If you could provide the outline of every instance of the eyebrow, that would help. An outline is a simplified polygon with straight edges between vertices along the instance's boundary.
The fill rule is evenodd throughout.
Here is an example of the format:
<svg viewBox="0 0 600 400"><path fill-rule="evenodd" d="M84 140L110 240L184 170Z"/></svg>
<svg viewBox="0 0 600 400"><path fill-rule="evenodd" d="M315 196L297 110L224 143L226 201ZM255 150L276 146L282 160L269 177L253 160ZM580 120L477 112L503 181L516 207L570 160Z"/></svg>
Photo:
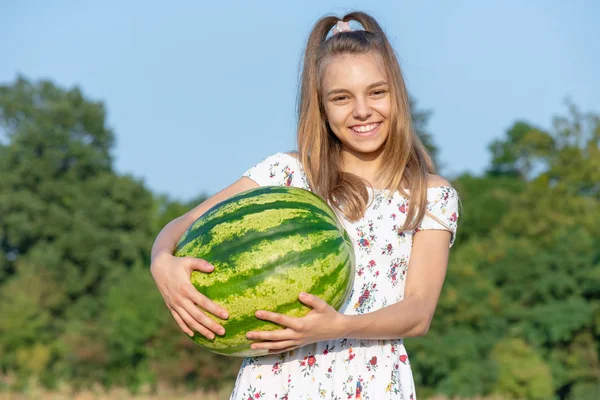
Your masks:
<svg viewBox="0 0 600 400"><path fill-rule="evenodd" d="M369 90L375 87L383 85L387 85L387 82L383 80L370 84L367 88L367 90ZM334 94L347 92L347 90L345 89L333 89L327 93L327 96Z"/></svg>

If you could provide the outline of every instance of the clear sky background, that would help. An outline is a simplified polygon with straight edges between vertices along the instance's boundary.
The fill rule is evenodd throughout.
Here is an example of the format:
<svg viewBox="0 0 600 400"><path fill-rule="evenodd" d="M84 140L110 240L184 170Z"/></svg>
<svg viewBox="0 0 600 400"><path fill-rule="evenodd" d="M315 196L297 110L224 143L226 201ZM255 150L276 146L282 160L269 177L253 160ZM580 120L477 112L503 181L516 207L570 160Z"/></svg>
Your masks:
<svg viewBox="0 0 600 400"><path fill-rule="evenodd" d="M299 62L310 29L319 17L359 9L373 13L386 31L400 59L410 93L417 99L419 108L433 110L429 128L439 149L443 175L450 178L466 171L479 175L490 161L487 146L519 118L548 129L553 115L566 113L564 98L568 97L584 111L600 112L600 0L430 1L172 1L16 1L0 0L0 84L11 83L19 73L32 80L47 78L64 87L80 86L87 97L104 102L108 110L108 123L118 138L114 153L116 171L142 179L152 191L185 200L203 193L211 194L233 182L248 168L269 154L295 149L296 100Z"/></svg>

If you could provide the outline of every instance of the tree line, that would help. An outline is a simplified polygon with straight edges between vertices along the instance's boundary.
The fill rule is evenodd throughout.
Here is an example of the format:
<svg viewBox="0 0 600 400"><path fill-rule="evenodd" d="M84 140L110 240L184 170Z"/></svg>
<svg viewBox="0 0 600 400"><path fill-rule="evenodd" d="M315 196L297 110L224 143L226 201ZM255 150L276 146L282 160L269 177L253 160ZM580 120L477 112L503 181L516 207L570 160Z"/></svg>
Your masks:
<svg viewBox="0 0 600 400"><path fill-rule="evenodd" d="M234 380L240 361L202 351L180 331L167 311L149 273L149 253L154 237L166 223L206 198L202 194L188 203L150 191L140 179L115 172L112 154L116 134L107 127L105 104L86 98L79 87L62 88L47 80L33 82L21 76L0 87L0 389L21 390L34 381L53 389L66 382L76 388L125 386L134 392L143 385L215 389ZM564 115L557 115L547 129L524 121L515 121L503 136L488 145L492 161L479 175L465 173L452 180L462 199L461 223L440 302L428 336L406 340L416 381L422 397L438 394L467 397L493 395L527 399L598 399L600 393L600 115L583 112L568 101ZM414 103L413 121L417 131L434 155L438 153L427 127L429 112L418 110Z"/></svg>

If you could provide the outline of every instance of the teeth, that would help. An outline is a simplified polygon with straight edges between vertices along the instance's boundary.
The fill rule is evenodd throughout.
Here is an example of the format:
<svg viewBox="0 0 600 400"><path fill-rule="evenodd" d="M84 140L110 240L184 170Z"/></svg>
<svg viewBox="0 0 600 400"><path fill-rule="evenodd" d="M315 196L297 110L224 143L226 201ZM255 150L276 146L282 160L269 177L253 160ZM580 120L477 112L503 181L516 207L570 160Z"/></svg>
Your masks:
<svg viewBox="0 0 600 400"><path fill-rule="evenodd" d="M361 126L357 126L350 128L353 130L357 132L364 133L372 130L376 128L379 124L380 123L376 123L367 125Z"/></svg>

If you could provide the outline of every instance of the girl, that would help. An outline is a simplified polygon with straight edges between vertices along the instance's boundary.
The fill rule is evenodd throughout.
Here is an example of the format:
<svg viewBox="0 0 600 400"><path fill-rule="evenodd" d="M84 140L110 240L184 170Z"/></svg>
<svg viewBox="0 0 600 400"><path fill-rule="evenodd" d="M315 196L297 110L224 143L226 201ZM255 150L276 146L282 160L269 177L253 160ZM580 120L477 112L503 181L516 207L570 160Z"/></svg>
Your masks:
<svg viewBox="0 0 600 400"><path fill-rule="evenodd" d="M375 400L416 398L410 363L401 338L424 335L428 331L445 277L449 250L455 240L458 212L458 195L448 182L434 173L433 161L412 129L408 98L401 71L393 50L379 24L366 13L354 12L339 19L331 16L320 19L311 32L306 49L300 91L298 137L298 153L276 153L246 171L239 180L166 226L158 236L153 247L151 271L165 302L181 329L190 335L195 331L209 338L225 333L223 328L205 315L205 311L226 319L226 311L196 291L190 283L190 272L195 269L208 273L214 268L204 260L172 257L175 244L189 225L212 206L234 194L261 185L283 185L300 187L316 192L333 206L353 241L356 255L356 274L351 295L339 312L311 294L299 294L299 300L313 309L307 317L297 318L259 310L256 317L283 325L286 329L269 332L248 332L247 337L255 342L252 346L265 352L265 356L244 359L231 399L327 399L358 398ZM362 25L362 30L350 30L350 20Z"/></svg>

